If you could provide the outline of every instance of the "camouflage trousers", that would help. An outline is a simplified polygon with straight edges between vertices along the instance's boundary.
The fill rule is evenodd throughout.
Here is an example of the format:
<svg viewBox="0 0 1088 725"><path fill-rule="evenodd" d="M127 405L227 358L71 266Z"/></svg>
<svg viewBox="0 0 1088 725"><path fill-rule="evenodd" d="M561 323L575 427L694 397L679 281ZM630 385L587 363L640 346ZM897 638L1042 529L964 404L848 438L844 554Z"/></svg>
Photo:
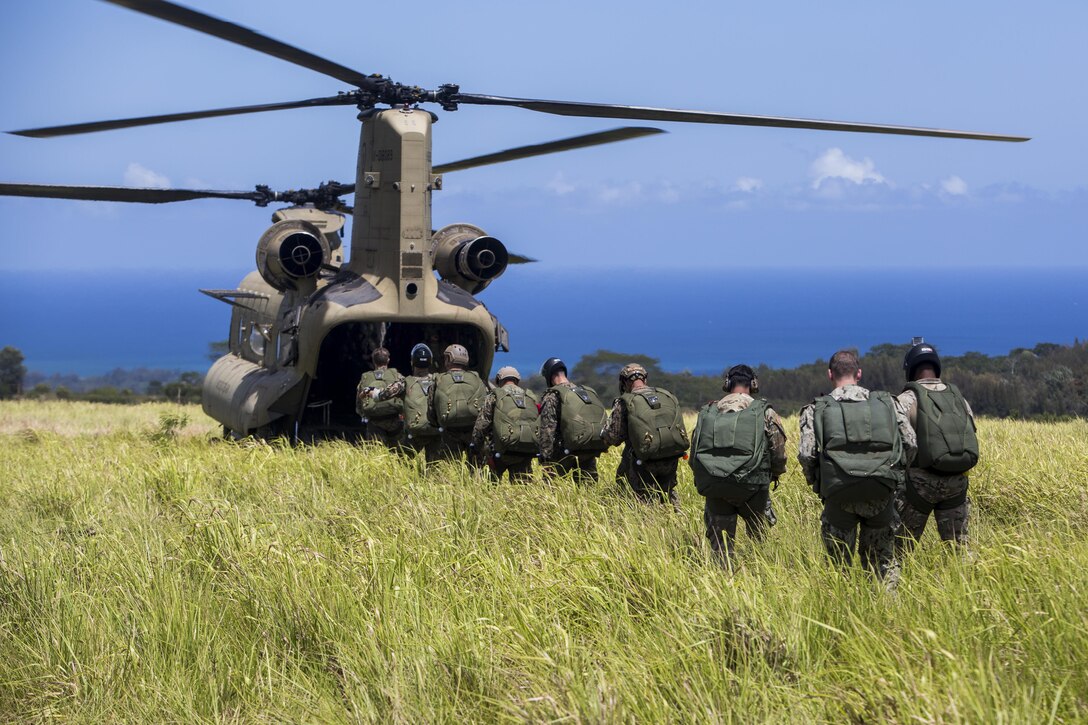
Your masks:
<svg viewBox="0 0 1088 725"><path fill-rule="evenodd" d="M492 479L497 482L502 480L503 475L508 472L510 483L525 483L532 479L532 463L535 456L527 455L505 454L507 455L495 455L489 458L488 464Z"/></svg>
<svg viewBox="0 0 1088 725"><path fill-rule="evenodd" d="M879 578L894 583L898 575L898 569L895 562L894 539L897 519L894 496L890 491L887 496L879 499L863 501L849 501L825 499L821 520L821 534L826 549L832 560L844 568L851 563L856 542L857 553L863 567L871 571Z"/></svg>
<svg viewBox="0 0 1088 725"><path fill-rule="evenodd" d="M597 458L598 454L569 454L548 463L547 467L554 476L566 476L569 472L576 483L584 485L595 483L598 479Z"/></svg>
<svg viewBox="0 0 1088 725"><path fill-rule="evenodd" d="M471 430L447 430L441 432L435 456L435 460L451 460L464 459L471 466L478 467L483 464L482 458L471 444L472 434Z"/></svg>
<svg viewBox="0 0 1088 725"><path fill-rule="evenodd" d="M425 457L425 461L429 463L434 462L441 459L441 440L437 436L422 438L408 437L406 434L400 441L401 446L408 452L407 455L412 456L422 451Z"/></svg>
<svg viewBox="0 0 1088 725"><path fill-rule="evenodd" d="M777 522L772 506L769 487L762 487L754 491L748 490L729 497L709 497L705 498L704 517L707 537L711 547L718 555L725 557L733 554L738 520L738 516L744 520L746 532L749 538L757 542L762 540L768 528Z"/></svg>
<svg viewBox="0 0 1088 725"><path fill-rule="evenodd" d="M958 544L966 544L969 518L968 479L964 474L940 475L922 469L910 468L907 474L907 481L896 491L896 504L901 524L898 531L897 547L908 552L922 535L931 513L935 519L939 536L944 541L952 541Z"/></svg>
<svg viewBox="0 0 1088 725"><path fill-rule="evenodd" d="M678 458L650 461L636 462L633 455L625 448L621 462L621 469L626 471L625 477L637 499L645 503L664 503L667 499L678 513L680 509L679 497L676 490L677 478ZM617 473L617 480L621 480L621 474Z"/></svg>

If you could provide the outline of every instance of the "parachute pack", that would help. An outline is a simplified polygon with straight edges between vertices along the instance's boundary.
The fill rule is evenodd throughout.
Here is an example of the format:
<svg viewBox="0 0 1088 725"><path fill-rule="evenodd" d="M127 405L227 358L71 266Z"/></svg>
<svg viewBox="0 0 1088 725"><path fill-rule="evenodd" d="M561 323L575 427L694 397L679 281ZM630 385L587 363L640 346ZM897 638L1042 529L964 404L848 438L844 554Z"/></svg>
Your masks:
<svg viewBox="0 0 1088 725"><path fill-rule="evenodd" d="M534 454L538 451L537 438L539 427L539 410L536 399L531 392L514 385L503 385L495 391L495 403L492 430L493 443L497 453L524 454Z"/></svg>
<svg viewBox="0 0 1088 725"><path fill-rule="evenodd" d="M814 432L820 451L820 496L825 499L840 494L852 499L865 500L878 497L894 490L897 484L903 480L902 442L897 423L894 401L886 391L872 391L867 401L837 400L828 395L816 399L814 413Z"/></svg>
<svg viewBox="0 0 1088 725"><path fill-rule="evenodd" d="M464 370L454 370L439 374L436 379L434 396L435 416L440 429L462 430L472 428L482 406L482 402L486 394L486 386L476 372Z"/></svg>
<svg viewBox="0 0 1088 725"><path fill-rule="evenodd" d="M558 385L550 388L559 395L560 409L559 430L564 450L570 453L590 453L603 451L607 448L601 436L601 432L606 422L607 411L595 390L587 386L576 385L572 387L564 385Z"/></svg>
<svg viewBox="0 0 1088 725"><path fill-rule="evenodd" d="M357 411L363 419L386 419L398 416L403 412L403 403L399 396L385 400L376 400L366 393L367 389L384 389L394 382L402 378L397 371L384 368L366 372L361 377L357 390Z"/></svg>
<svg viewBox="0 0 1088 725"><path fill-rule="evenodd" d="M918 441L918 450L914 465L941 474L961 474L973 468L979 460L979 449L974 423L967 411L966 400L955 386L947 384L945 390L932 390L916 382L911 382L905 388L914 391L918 402L916 425Z"/></svg>
<svg viewBox="0 0 1088 725"><path fill-rule="evenodd" d="M679 403L673 394L663 389L645 387L636 391L624 394L620 397L627 404L628 432L628 442L639 462L679 457L687 451L689 442Z"/></svg>
<svg viewBox="0 0 1088 725"><path fill-rule="evenodd" d="M753 492L770 484L770 460L767 454L767 440L765 430L766 400L754 400L748 407L740 410L721 411L714 402L700 409L692 439L692 455L689 461L699 493L708 497L723 496L747 490Z"/></svg>
<svg viewBox="0 0 1088 725"><path fill-rule="evenodd" d="M411 376L406 379L406 386L404 398L404 412L405 428L409 437L413 439L426 439L433 438L439 435L438 429L431 424L429 416L429 393L434 384L434 379L430 376L419 377Z"/></svg>

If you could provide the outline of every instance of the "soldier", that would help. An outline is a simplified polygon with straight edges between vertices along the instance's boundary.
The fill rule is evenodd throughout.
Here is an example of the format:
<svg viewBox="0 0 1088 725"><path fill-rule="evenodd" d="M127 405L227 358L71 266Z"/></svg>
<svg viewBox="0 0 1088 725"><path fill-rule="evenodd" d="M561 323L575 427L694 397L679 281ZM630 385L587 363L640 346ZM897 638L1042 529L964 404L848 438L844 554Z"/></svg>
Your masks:
<svg viewBox="0 0 1088 725"><path fill-rule="evenodd" d="M577 483L584 484L598 481L597 458L607 448L601 437L601 429L606 417L605 408L596 391L587 386L576 385L567 378L567 365L560 359L552 356L542 364L541 373L549 387L541 399L538 444L542 462L546 462L549 469L559 475L571 473Z"/></svg>
<svg viewBox="0 0 1088 725"><path fill-rule="evenodd" d="M450 344L443 353L444 371L435 376L435 382L429 393L429 400L431 423L439 429L441 444L438 455L443 458L455 458L465 455L470 464L480 464L478 454L472 448L472 431L487 391L487 386L477 373L466 368L469 363L468 349L459 344Z"/></svg>
<svg viewBox="0 0 1088 725"><path fill-rule="evenodd" d="M935 348L916 337L913 345L904 358L904 369L908 383L898 400L917 436L918 449L916 457L897 493L896 503L901 523L901 534L895 541L900 551L909 551L921 536L932 511L941 540L963 545L967 541L969 509L967 472L978 462L979 453L974 416L969 404L954 385L942 382L940 360Z"/></svg>
<svg viewBox="0 0 1088 725"><path fill-rule="evenodd" d="M623 457L626 462L626 476L637 498L644 502L661 502L665 496L679 513L680 508L679 497L675 489L678 460L688 450L689 442L679 403L673 394L662 388L650 387L647 383L647 371L640 365L633 363L625 366L619 373L620 397L614 401L611 414L601 435L607 445L626 444Z"/></svg>
<svg viewBox="0 0 1088 725"><path fill-rule="evenodd" d="M532 462L537 452L537 436L539 428L539 410L536 395L520 386L520 374L514 367L501 367L495 377L496 388L487 395L473 429L472 444L474 449L486 455L493 478L498 482L508 470L511 482L524 482L532 477Z"/></svg>
<svg viewBox="0 0 1088 725"><path fill-rule="evenodd" d="M916 447L914 432L898 402L886 391L870 391L860 386L861 370L856 351L840 350L830 358L828 376L835 386L831 393L816 399L801 410L798 460L806 479L824 503L821 532L829 556L844 567L851 561L855 543L863 565L893 587L897 576L893 542L896 517L894 491L903 478L905 466L913 459Z"/></svg>
<svg viewBox="0 0 1088 725"><path fill-rule="evenodd" d="M748 536L755 541L761 541L767 528L776 522L770 495L770 482L776 482L786 469L786 437L780 418L765 400L752 397L759 392L759 383L752 368L743 364L729 368L722 388L727 394L716 403L712 402L700 411L692 441L692 455L689 461L697 488L705 498L704 517L707 539L724 564L733 553L738 515L744 519Z"/></svg>
<svg viewBox="0 0 1088 725"><path fill-rule="evenodd" d="M429 403L429 396L434 384L434 377L431 371L433 363L433 355L431 350L426 344L420 343L411 348L412 375L392 383L379 392L378 399L398 399L402 401L403 409L403 436L401 440L402 448L417 452L424 451L426 461L430 462L439 459L440 435L437 427L431 423Z"/></svg>
<svg viewBox="0 0 1088 725"><path fill-rule="evenodd" d="M379 347L370 356L375 369L362 373L357 389L357 410L366 426L366 439L378 441L390 448L399 450L399 443L403 428L402 414L404 405L399 398L388 396L381 398L382 391L395 383L403 381L403 377L397 370L388 368L390 353L385 347Z"/></svg>

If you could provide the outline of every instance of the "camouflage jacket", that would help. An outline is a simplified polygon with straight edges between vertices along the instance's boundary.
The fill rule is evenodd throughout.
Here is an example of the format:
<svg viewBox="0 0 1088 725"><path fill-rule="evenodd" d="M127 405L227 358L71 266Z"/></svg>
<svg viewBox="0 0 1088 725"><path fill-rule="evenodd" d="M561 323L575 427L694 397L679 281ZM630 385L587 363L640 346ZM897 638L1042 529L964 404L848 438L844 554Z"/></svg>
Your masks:
<svg viewBox="0 0 1088 725"><path fill-rule="evenodd" d="M798 459L807 482L814 486L818 480L819 458L819 448L815 437L814 422L814 413L815 401L803 407L800 416L800 437L798 453ZM906 465L913 461L917 448L917 438L904 410L898 399L893 398L897 422L903 445L904 461ZM851 384L835 388L829 395L836 400L850 400L855 401L868 400L870 391L858 385Z"/></svg>
<svg viewBox="0 0 1088 725"><path fill-rule="evenodd" d="M475 422L472 433L471 444L479 450L493 451L492 435L496 400L496 393L492 390L486 396Z"/></svg>
<svg viewBox="0 0 1088 725"><path fill-rule="evenodd" d="M622 398L616 398L613 403L610 415L602 431L602 437L605 443L610 446L618 445L627 441L628 434L627 425L627 407Z"/></svg>
<svg viewBox="0 0 1088 725"><path fill-rule="evenodd" d="M542 396L540 404L540 423L538 435L538 444L542 459L547 460L554 460L559 457L561 441L560 430L560 400L558 392L549 388ZM574 383L569 382L560 384L572 389L576 387Z"/></svg>
<svg viewBox="0 0 1088 725"><path fill-rule="evenodd" d="M777 413L768 405L765 412L765 420L764 429L770 452L771 477L776 479L785 473L786 467L786 435L781 421ZM715 407L721 412L736 412L748 408L754 400L752 396L742 393L731 393L718 400Z"/></svg>

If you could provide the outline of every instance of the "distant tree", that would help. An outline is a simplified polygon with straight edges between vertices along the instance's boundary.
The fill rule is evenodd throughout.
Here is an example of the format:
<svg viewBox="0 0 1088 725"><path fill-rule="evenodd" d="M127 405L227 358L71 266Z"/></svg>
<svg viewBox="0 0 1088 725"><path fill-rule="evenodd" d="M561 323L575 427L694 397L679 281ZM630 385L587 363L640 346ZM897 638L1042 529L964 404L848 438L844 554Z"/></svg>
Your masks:
<svg viewBox="0 0 1088 725"><path fill-rule="evenodd" d="M54 394L58 400L70 400L72 397L72 393L68 387L62 385L55 388L54 390Z"/></svg>
<svg viewBox="0 0 1088 725"><path fill-rule="evenodd" d="M11 346L7 346L0 350L0 399L14 397L22 392L24 379L27 373L27 369L23 364L25 358L19 349Z"/></svg>
<svg viewBox="0 0 1088 725"><path fill-rule="evenodd" d="M229 340L212 341L208 345L208 349L207 356L210 361L215 362L221 357L229 352Z"/></svg>

